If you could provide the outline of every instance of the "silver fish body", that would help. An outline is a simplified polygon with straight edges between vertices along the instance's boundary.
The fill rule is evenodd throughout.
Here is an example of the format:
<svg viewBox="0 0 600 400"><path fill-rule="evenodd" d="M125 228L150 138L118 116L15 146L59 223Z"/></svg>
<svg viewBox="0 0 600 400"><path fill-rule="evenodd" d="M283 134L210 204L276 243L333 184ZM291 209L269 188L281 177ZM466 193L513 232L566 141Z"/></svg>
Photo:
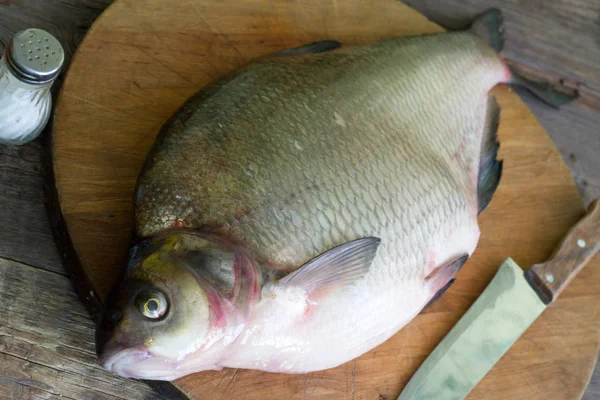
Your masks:
<svg viewBox="0 0 600 400"><path fill-rule="evenodd" d="M291 57L275 56L260 60L207 88L189 100L163 128L140 177L136 197L136 235L145 238L176 230L193 230L241 248L258 272L261 292L244 316L245 323L220 356L213 350L210 365L196 361L204 355L197 348L178 355L177 370L168 379L201 369L228 367L250 368L280 372L305 372L333 367L356 357L383 342L405 325L448 283L465 258L475 250L479 235L477 215L482 205L482 168L491 164L485 159L487 142L496 142L490 120L496 120L497 108L488 93L493 86L510 78L509 70L485 41L468 32L391 39L358 48ZM339 246L367 237L378 237L373 257L354 255L310 264L310 272L283 279L281 284L270 282L264 271L281 270L292 271ZM340 269L323 275L318 270L336 264ZM154 374L133 374L130 369L127 375L154 379ZM367 259L365 270L354 266ZM352 263L346 276L343 268Z"/></svg>

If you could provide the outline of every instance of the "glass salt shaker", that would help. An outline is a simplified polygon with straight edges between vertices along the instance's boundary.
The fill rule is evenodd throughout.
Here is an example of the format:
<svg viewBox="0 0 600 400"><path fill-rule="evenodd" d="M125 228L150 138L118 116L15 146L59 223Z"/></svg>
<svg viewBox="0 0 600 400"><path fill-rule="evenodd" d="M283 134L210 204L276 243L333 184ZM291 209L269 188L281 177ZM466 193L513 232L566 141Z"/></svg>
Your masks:
<svg viewBox="0 0 600 400"><path fill-rule="evenodd" d="M16 34L6 49L4 55L0 60L0 143L23 144L36 138L44 128L47 123L51 113L52 103L50 88L60 72L64 59L64 51L58 40L47 32L39 29L27 29Z"/></svg>

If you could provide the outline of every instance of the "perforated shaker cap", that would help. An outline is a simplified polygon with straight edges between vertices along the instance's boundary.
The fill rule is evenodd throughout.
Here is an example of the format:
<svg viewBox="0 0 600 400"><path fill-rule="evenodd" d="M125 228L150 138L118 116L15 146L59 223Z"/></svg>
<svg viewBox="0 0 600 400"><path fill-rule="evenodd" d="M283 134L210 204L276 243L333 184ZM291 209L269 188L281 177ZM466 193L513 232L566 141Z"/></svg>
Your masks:
<svg viewBox="0 0 600 400"><path fill-rule="evenodd" d="M39 29L31 28L17 33L12 40L7 49L6 57L7 63L15 76L22 81L33 84L42 84L52 82L59 74L64 61L64 51L59 41L46 31Z"/></svg>

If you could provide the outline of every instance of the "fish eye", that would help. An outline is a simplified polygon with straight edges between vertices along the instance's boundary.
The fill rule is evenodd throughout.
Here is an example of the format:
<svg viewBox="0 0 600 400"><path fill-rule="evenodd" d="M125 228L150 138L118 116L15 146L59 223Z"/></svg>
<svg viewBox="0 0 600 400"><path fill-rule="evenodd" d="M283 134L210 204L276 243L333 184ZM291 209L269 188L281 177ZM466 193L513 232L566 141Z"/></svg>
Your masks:
<svg viewBox="0 0 600 400"><path fill-rule="evenodd" d="M145 317L149 319L158 319L163 317L166 313L168 309L168 302L165 296L161 292L154 290L143 290L137 297L136 302L139 312Z"/></svg>

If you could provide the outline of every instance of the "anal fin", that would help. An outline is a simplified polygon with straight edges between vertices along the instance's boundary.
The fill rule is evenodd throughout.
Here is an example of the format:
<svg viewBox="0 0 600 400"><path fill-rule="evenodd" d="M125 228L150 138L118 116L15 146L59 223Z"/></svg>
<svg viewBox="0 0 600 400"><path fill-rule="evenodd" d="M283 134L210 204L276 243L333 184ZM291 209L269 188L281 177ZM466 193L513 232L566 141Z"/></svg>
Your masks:
<svg viewBox="0 0 600 400"><path fill-rule="evenodd" d="M497 138L497 133L499 122L500 109L494 96L490 95L488 98L486 117L482 139L478 179L477 193L478 201L478 210L480 214L487 206L491 200L499 184L502 173L502 162L496 159L499 148L499 144Z"/></svg>
<svg viewBox="0 0 600 400"><path fill-rule="evenodd" d="M425 278L426 284L430 286L435 293L425 307L429 306L436 300L451 286L454 281L454 277L456 274L462 267L468 259L469 255L465 254L452 260L437 268L433 271Z"/></svg>
<svg viewBox="0 0 600 400"><path fill-rule="evenodd" d="M423 309L425 309L432 305L437 299L443 295L446 291L455 281L455 279L451 279L451 280L447 282L447 284L440 289L436 293L429 301L425 306Z"/></svg>

